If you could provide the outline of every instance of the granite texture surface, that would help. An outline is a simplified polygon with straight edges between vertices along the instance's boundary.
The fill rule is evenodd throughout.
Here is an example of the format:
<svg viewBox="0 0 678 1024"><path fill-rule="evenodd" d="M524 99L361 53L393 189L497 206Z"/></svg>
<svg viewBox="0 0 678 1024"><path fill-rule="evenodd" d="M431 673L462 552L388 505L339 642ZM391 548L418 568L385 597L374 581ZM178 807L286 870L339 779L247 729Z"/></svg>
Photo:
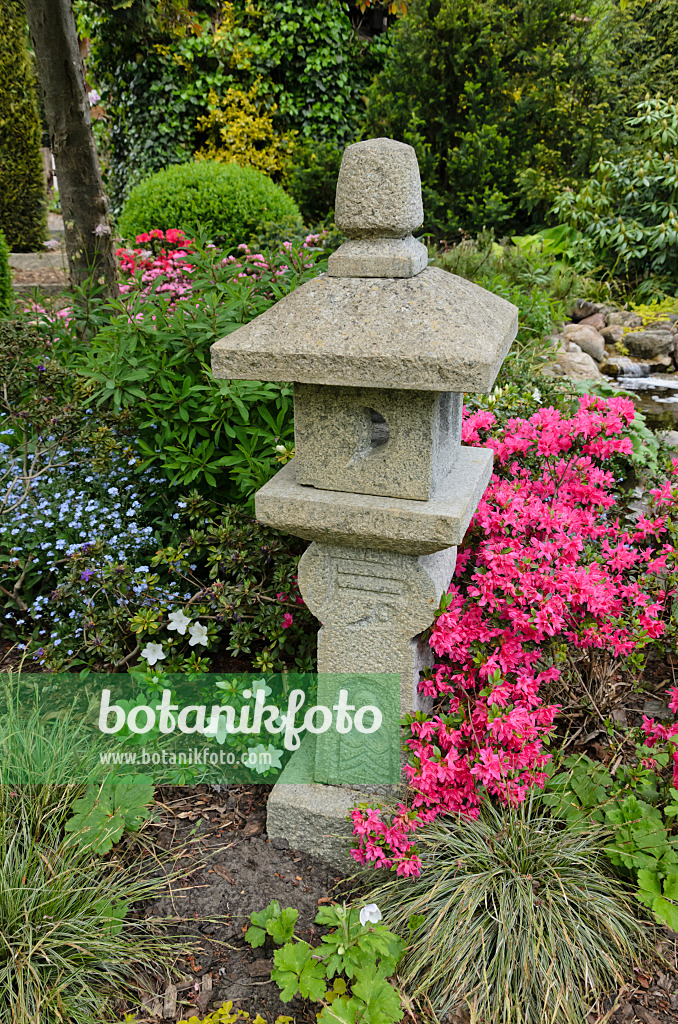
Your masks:
<svg viewBox="0 0 678 1024"><path fill-rule="evenodd" d="M445 478L458 457L461 443L462 394L423 392L294 384L295 465L297 483L332 490L428 500Z"/></svg>
<svg viewBox="0 0 678 1024"><path fill-rule="evenodd" d="M363 277L394 278L413 277L428 266L428 252L427 247L410 235L402 239L363 239L346 241L328 258L328 274L332 277Z"/></svg>
<svg viewBox="0 0 678 1024"><path fill-rule="evenodd" d="M317 277L292 292L254 320L212 345L212 371L216 378L284 381L415 390L489 392L518 329L518 310L514 305L470 282L437 268L428 267L415 277L395 279Z"/></svg>
<svg viewBox="0 0 678 1024"><path fill-rule="evenodd" d="M335 209L335 221L339 229L350 239L374 237L404 238L422 225L424 219L419 168L414 149L407 144L386 138L376 138L349 145L344 152L337 182Z"/></svg>
<svg viewBox="0 0 678 1024"><path fill-rule="evenodd" d="M353 547L365 547L408 554L428 554L460 544L492 474L493 452L489 449L462 446L453 468L432 498L426 501L327 490L297 484L294 458L254 495L256 515L260 522L302 538Z"/></svg>

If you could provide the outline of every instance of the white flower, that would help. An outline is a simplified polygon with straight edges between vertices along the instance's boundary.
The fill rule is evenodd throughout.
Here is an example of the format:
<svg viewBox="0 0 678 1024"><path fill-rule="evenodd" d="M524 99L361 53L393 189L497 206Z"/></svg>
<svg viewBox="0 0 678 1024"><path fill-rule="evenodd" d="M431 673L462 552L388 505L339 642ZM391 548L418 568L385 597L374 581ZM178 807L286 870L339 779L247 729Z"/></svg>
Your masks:
<svg viewBox="0 0 678 1024"><path fill-rule="evenodd" d="M194 647L196 644L207 645L208 641L208 636L207 627L199 623L195 623L189 627L188 631L190 636L189 645Z"/></svg>
<svg viewBox="0 0 678 1024"><path fill-rule="evenodd" d="M176 630L181 636L185 635L187 627L190 625L191 619L181 610L170 612L168 617L169 621L167 628L170 630Z"/></svg>
<svg viewBox="0 0 678 1024"><path fill-rule="evenodd" d="M535 388L532 393L532 397L535 401L540 402L542 397L541 393L539 389L535 387Z"/></svg>
<svg viewBox="0 0 678 1024"><path fill-rule="evenodd" d="M98 104L101 98L100 95L96 89L93 89L88 92L88 98L91 106Z"/></svg>
<svg viewBox="0 0 678 1024"><path fill-rule="evenodd" d="M267 747L259 743L256 747L248 748L245 765L259 774L267 773L271 768L281 769L281 756L284 752L270 744Z"/></svg>
<svg viewBox="0 0 678 1024"><path fill-rule="evenodd" d="M368 904L360 910L359 918L362 926L363 926L367 923L377 924L382 918L381 912L376 904Z"/></svg>
<svg viewBox="0 0 678 1024"><path fill-rule="evenodd" d="M141 652L141 657L145 658L148 662L149 666L153 666L158 661L166 658L166 655L161 644L149 642Z"/></svg>
<svg viewBox="0 0 678 1024"><path fill-rule="evenodd" d="M252 697L256 699L258 691L263 692L264 697L270 696L272 692L271 688L268 686L263 678L258 680L253 681L250 687Z"/></svg>

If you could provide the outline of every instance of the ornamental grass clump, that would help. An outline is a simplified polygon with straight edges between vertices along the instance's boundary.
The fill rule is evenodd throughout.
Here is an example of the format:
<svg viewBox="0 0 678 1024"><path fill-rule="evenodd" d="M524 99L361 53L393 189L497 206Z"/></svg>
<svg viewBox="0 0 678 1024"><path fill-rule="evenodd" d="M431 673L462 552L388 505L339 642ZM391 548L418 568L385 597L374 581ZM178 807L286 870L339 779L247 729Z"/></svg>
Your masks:
<svg viewBox="0 0 678 1024"><path fill-rule="evenodd" d="M121 1006L138 1005L142 996L167 981L170 967L180 954L186 954L186 937L166 937L158 921L151 926L133 916L131 905L160 895L166 882L163 876L154 878L142 860L126 866L117 860L102 861L78 849L71 838L64 842L58 827L46 824L38 839L29 800L16 795L11 807L2 806L0 818L0 1024L92 1024L119 1019Z"/></svg>
<svg viewBox="0 0 678 1024"><path fill-rule="evenodd" d="M410 996L442 1020L452 1011L469 1013L471 1024L581 1024L600 995L622 982L648 947L642 924L635 918L625 888L603 871L604 832L543 817L533 801L519 810L501 811L486 804L478 820L454 815L424 827L418 837L423 870L417 879L392 878L369 888L369 898L378 903L388 927L409 938L408 949L399 967L399 976Z"/></svg>

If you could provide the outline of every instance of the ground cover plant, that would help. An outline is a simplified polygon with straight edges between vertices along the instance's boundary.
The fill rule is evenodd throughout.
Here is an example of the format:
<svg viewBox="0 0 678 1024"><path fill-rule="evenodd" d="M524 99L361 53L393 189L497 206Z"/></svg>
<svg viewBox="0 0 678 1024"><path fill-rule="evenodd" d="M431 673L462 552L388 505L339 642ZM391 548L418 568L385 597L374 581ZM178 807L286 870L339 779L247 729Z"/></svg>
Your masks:
<svg viewBox="0 0 678 1024"><path fill-rule="evenodd" d="M605 825L611 833L604 853L618 874L631 882L637 899L651 910L656 920L674 928L678 923L678 841L674 833L678 809L678 752L676 746L677 725L664 723L644 715L640 728L624 730L620 741L614 743L615 749L623 749L624 742L633 744L634 756L622 763L617 754L612 762L601 763L582 753L559 758L549 778L543 799L553 815L569 821L585 821ZM677 692L674 688L670 693L669 712L678 709Z"/></svg>
<svg viewBox="0 0 678 1024"><path fill-rule="evenodd" d="M263 910L250 915L251 925L245 934L246 941L256 948L271 942L280 947L275 950L272 978L280 988L282 1002L290 1002L298 993L323 1006L317 1017L320 1022L367 1020L380 1024L401 1020L404 1015L399 996L390 981L405 950L405 942L380 923L381 913L376 904L364 907L341 905L320 907L314 923L328 930L315 947L294 934L298 913L294 908L281 908L275 899Z"/></svg>
<svg viewBox="0 0 678 1024"><path fill-rule="evenodd" d="M260 671L279 671L284 665L307 671L315 664L315 630L311 616L300 596L296 580L296 566L304 544L258 525L250 514L236 506L220 507L195 493L178 502L176 539L149 555L147 565L138 565L133 547L120 553L113 544L100 538L73 551L50 598L37 597L30 611L39 628L29 650L39 664L56 672L86 666L99 670L123 670L141 660L151 667L160 661L165 671L208 671L218 650Z"/></svg>

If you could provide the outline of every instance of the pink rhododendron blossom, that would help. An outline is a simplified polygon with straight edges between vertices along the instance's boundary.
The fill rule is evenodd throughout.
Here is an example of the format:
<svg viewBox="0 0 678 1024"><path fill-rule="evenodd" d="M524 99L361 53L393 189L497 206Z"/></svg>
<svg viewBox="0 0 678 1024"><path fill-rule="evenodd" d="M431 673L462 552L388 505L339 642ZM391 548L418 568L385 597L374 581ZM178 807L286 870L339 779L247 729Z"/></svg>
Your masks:
<svg viewBox="0 0 678 1024"><path fill-rule="evenodd" d="M121 248L116 251L121 270L126 278L120 286L120 291L123 295L138 290L143 297L153 292L166 296L170 303L189 299L193 296L191 254L195 249L194 241L190 239L179 229L154 230L136 235L136 248ZM290 269L275 256L270 259L262 253L253 253L245 242L237 247L238 255L231 254L223 258L223 264L239 268L236 279L257 281L268 280L275 281ZM322 239L320 235L308 235L301 245L299 253L301 262L299 269L308 269L315 264L310 250L317 249ZM293 243L286 242L282 247L286 259Z"/></svg>
<svg viewBox="0 0 678 1024"><path fill-rule="evenodd" d="M616 506L611 459L631 454L632 444L625 431L636 415L630 399L583 396L569 418L555 408L543 408L528 419L513 418L500 428L492 411L464 412L463 443L493 448L495 471L466 536L446 600L446 609L433 626L430 644L438 661L420 690L437 701L431 715L411 717L407 736L409 797L390 821L380 811L356 809L351 814L357 842L352 856L361 864L372 863L404 875L417 873L416 828L443 813L478 815L481 801L488 797L513 806L524 801L531 787L543 787L550 755L544 745L559 707L544 702L543 686L560 678L559 646L604 650L621 659L664 633L666 596L675 592L676 551L671 543L666 512L678 506L678 460L674 460L672 477L650 493L651 510L634 521L626 520ZM645 718L643 726L649 743L668 742L678 731ZM678 711L678 688L671 692L671 709ZM678 749L674 755L674 777L678 786Z"/></svg>

